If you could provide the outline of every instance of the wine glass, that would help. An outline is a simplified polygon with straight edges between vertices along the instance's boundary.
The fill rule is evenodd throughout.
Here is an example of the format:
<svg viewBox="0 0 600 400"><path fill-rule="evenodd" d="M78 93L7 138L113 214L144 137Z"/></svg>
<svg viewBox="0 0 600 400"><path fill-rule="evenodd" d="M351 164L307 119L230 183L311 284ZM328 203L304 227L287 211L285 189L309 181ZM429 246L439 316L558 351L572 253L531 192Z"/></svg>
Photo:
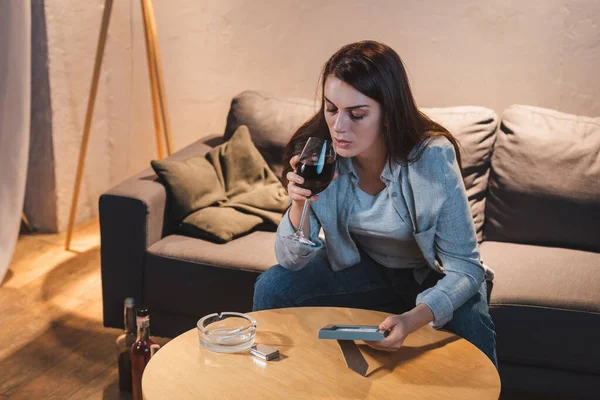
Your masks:
<svg viewBox="0 0 600 400"><path fill-rule="evenodd" d="M302 187L311 191L311 196L318 194L326 188L333 179L335 172L336 153L331 141L314 137L310 137L306 143L300 155L300 158L296 166L296 174L300 175L304 180ZM301 243L315 246L315 244L304 235L303 228L305 218L310 203L310 199L306 199L303 209L298 229L296 233L285 237L287 239L297 241Z"/></svg>

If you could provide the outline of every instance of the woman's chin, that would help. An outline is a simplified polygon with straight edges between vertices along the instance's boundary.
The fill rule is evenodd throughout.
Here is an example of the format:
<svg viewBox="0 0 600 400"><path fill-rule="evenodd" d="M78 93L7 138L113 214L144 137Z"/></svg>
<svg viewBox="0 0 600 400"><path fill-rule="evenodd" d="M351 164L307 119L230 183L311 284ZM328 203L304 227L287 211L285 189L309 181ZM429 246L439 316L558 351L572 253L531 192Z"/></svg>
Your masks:
<svg viewBox="0 0 600 400"><path fill-rule="evenodd" d="M356 155L354 151L350 149L346 149L337 147L335 150L338 156L346 158L350 158Z"/></svg>

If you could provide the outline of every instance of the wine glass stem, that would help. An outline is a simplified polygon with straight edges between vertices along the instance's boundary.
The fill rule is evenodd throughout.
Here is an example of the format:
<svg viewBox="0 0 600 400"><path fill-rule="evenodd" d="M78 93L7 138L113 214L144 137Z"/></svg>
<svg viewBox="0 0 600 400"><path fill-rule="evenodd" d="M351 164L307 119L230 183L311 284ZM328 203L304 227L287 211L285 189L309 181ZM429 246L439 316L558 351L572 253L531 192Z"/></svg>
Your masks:
<svg viewBox="0 0 600 400"><path fill-rule="evenodd" d="M304 204L299 225L299 228L297 234L302 237L304 237L304 233L303 230L305 217L310 203L310 199L306 199Z"/></svg>

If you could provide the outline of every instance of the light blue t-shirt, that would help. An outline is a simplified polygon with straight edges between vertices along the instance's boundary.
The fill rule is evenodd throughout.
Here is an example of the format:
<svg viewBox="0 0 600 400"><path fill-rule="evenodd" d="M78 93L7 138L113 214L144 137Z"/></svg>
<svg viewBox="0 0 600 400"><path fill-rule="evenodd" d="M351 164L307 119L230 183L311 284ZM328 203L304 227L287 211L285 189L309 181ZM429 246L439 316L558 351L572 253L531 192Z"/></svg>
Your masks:
<svg viewBox="0 0 600 400"><path fill-rule="evenodd" d="M354 184L355 198L351 214L348 222L350 232L353 238L368 255L379 264L389 268L410 268L421 267L428 264L414 238L413 231L400 217L394 207L387 190L383 190L374 195L367 193Z"/></svg>

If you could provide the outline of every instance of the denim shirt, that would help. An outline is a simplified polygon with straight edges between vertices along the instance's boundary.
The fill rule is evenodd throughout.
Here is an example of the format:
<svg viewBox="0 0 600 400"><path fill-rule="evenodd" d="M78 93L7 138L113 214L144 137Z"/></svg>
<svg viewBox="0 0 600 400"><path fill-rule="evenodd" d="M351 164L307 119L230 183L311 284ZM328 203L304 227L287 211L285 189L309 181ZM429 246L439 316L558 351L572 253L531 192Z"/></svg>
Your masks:
<svg viewBox="0 0 600 400"><path fill-rule="evenodd" d="M432 269L446 275L434 286L417 295L416 304L426 304L432 311L434 316L433 327L440 328L452 319L453 312L478 292L487 272L481 261L474 225L465 189L452 144L445 137L435 137L415 147L414 152L426 146L420 159L410 164L386 162L381 178L399 215L413 230L413 235L429 265L413 270L417 282L422 283ZM281 266L290 270L301 270L320 251L325 250L331 267L336 272L360 263L359 249L349 233L348 223L354 197L352 186L357 183L357 178L352 174L351 159L340 158L338 162L339 175L319 196L319 200L310 203L310 238L317 246L312 246L284 239L283 236L293 234L295 230L289 219L289 209L278 227L275 243L276 258ZM322 227L327 244L317 236Z"/></svg>

